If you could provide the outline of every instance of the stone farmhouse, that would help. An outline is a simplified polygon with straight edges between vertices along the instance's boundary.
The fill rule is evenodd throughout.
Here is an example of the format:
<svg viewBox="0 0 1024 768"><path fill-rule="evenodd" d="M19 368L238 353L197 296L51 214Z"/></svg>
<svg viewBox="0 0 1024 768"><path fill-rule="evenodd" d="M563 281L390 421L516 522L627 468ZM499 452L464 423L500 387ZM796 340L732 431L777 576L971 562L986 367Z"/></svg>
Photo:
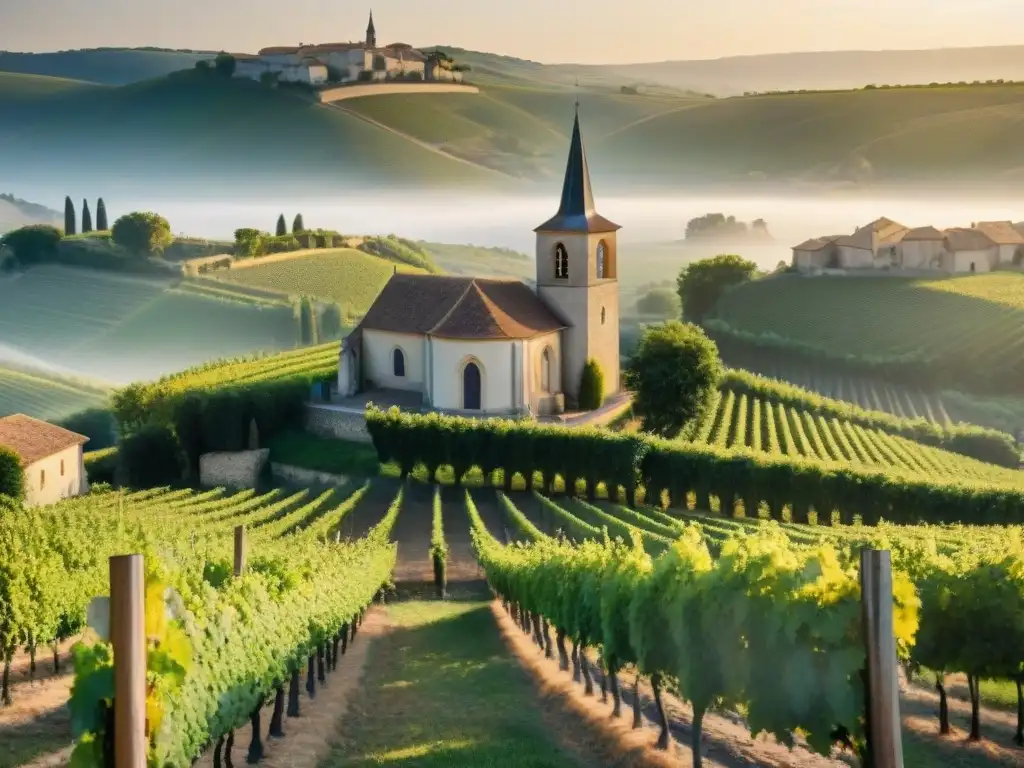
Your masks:
<svg viewBox="0 0 1024 768"><path fill-rule="evenodd" d="M20 457L25 480L25 503L31 506L52 504L62 499L87 493L89 489L83 458L83 445L89 440L85 436L22 414L16 414L0 418L0 446L8 448Z"/></svg>
<svg viewBox="0 0 1024 768"><path fill-rule="evenodd" d="M619 331L619 298L616 239L618 226L596 212L577 109L558 213L536 228L536 291L520 280L395 273L357 327L343 342L339 360L338 393L342 398L372 390L398 391L422 407L473 415L551 415L576 403L584 364L590 358L597 360L604 374L605 396L617 394L620 386Z"/></svg>
<svg viewBox="0 0 1024 768"><path fill-rule="evenodd" d="M797 270L809 272L828 269L932 271L946 273L980 273L1007 266L1019 266L1024 258L1024 222L1015 224L1008 221L978 222L969 227L940 230L931 226L909 228L888 218L882 217L858 229L852 234L812 238L794 247L792 263Z"/></svg>
<svg viewBox="0 0 1024 768"><path fill-rule="evenodd" d="M295 82L318 85L331 81L345 82L382 80L402 76L425 80L439 79L442 71L437 61L420 51L404 43L394 43L384 46L378 46L372 11L364 40L360 42L332 43L308 45L268 47L260 50L258 54L232 54L236 62L235 76L259 80L270 77L283 82Z"/></svg>

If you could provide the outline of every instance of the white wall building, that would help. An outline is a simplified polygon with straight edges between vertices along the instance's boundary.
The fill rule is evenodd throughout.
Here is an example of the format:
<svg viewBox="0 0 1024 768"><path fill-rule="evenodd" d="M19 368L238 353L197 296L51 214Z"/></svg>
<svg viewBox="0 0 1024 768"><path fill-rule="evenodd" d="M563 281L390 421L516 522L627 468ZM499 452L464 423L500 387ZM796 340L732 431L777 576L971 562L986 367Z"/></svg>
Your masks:
<svg viewBox="0 0 1024 768"><path fill-rule="evenodd" d="M491 414L553 414L576 402L583 368L588 359L596 360L602 368L606 396L619 391L619 321L616 238L618 226L596 213L577 114L558 214L537 228L537 293L520 280L395 273L355 330L343 341L337 388L342 396L378 389L418 392L425 406L439 410Z"/></svg>
<svg viewBox="0 0 1024 768"><path fill-rule="evenodd" d="M83 445L88 441L87 437L37 419L21 414L0 418L0 445L14 451L20 458L25 477L25 503L31 506L51 504L62 499L87 493L88 485L83 459Z"/></svg>

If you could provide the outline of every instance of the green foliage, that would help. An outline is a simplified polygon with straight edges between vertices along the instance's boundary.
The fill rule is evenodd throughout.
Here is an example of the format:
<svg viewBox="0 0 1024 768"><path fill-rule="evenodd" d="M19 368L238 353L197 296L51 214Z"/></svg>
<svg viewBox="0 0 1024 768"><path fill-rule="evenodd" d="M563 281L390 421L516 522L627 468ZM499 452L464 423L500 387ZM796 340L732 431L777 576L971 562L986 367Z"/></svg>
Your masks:
<svg viewBox="0 0 1024 768"><path fill-rule="evenodd" d="M438 597L444 599L446 592L446 574L449 555L449 549L444 536L443 513L440 488L438 485L434 492L432 511L432 528L429 553L432 562L434 577L434 581Z"/></svg>
<svg viewBox="0 0 1024 768"><path fill-rule="evenodd" d="M604 375L599 363L593 358L587 360L581 372L581 377L579 387L578 403L581 410L588 411L596 410L601 407L604 397Z"/></svg>
<svg viewBox="0 0 1024 768"><path fill-rule="evenodd" d="M25 226L7 233L0 237L0 246L5 246L11 248L19 262L24 265L34 264L49 260L55 255L62 236L61 230L49 225L38 224Z"/></svg>
<svg viewBox="0 0 1024 768"><path fill-rule="evenodd" d="M318 327L315 310L312 301L307 297L302 297L299 303L299 343L303 346L313 345L317 343L317 335Z"/></svg>
<svg viewBox="0 0 1024 768"><path fill-rule="evenodd" d="M304 221L301 213L297 213L294 218L292 225L292 233L297 234L301 233L305 231Z"/></svg>
<svg viewBox="0 0 1024 768"><path fill-rule="evenodd" d="M216 57L214 61L214 69L217 74L226 77L232 77L236 68L237 64L235 57L222 51Z"/></svg>
<svg viewBox="0 0 1024 768"><path fill-rule="evenodd" d="M105 231L109 229L108 224L106 208L103 198L99 198L97 202L96 211L96 229L100 231Z"/></svg>
<svg viewBox="0 0 1024 768"><path fill-rule="evenodd" d="M723 372L715 344L696 326L670 321L662 325L648 327L644 330L626 373L626 384L634 393L633 409L642 418L644 430L665 437L675 437L686 425L706 417Z"/></svg>
<svg viewBox="0 0 1024 768"><path fill-rule="evenodd" d="M6 496L19 502L24 498L25 486L25 479L20 458L14 451L4 446L0 446L0 496Z"/></svg>
<svg viewBox="0 0 1024 768"><path fill-rule="evenodd" d="M69 196L66 196L64 210L64 234L70 236L76 234L77 219L74 205Z"/></svg>
<svg viewBox="0 0 1024 768"><path fill-rule="evenodd" d="M637 300L637 312L642 315L666 319L679 317L680 309L678 296L670 290L655 288L646 293Z"/></svg>
<svg viewBox="0 0 1024 768"><path fill-rule="evenodd" d="M279 216L276 227L276 236L281 237L288 234L287 224L286 224L284 215L282 212Z"/></svg>
<svg viewBox="0 0 1024 768"><path fill-rule="evenodd" d="M711 310L722 295L729 289L753 278L757 270L756 264L736 255L719 255L712 258L693 262L682 269L677 279L677 291L682 307L684 319L693 322L699 322Z"/></svg>
<svg viewBox="0 0 1024 768"><path fill-rule="evenodd" d="M371 477L378 474L380 467L373 447L362 443L317 436L300 429L284 431L264 444L270 449L270 458L272 462L286 464L320 472L356 477Z"/></svg>
<svg viewBox="0 0 1024 768"><path fill-rule="evenodd" d="M343 311L340 305L336 303L330 303L325 306L319 318L319 335L321 339L330 340L340 338L344 329L344 319Z"/></svg>
<svg viewBox="0 0 1024 768"><path fill-rule="evenodd" d="M425 251L415 242L390 235L386 237L376 237L366 238L358 249L367 253L422 269L428 272L435 273L439 272L430 254Z"/></svg>
<svg viewBox="0 0 1024 768"><path fill-rule="evenodd" d="M92 232L93 228L92 219L87 199L83 199L82 216L82 226L81 230L83 234Z"/></svg>
<svg viewBox="0 0 1024 768"><path fill-rule="evenodd" d="M107 408L94 407L78 411L60 420L58 424L64 428L85 436L89 438L88 446L90 451L96 451L108 448L114 445L116 441L115 422L112 412Z"/></svg>
<svg viewBox="0 0 1024 768"><path fill-rule="evenodd" d="M150 212L134 212L122 216L115 221L111 233L114 242L132 253L148 256L160 253L174 241L168 221L158 214Z"/></svg>
<svg viewBox="0 0 1024 768"><path fill-rule="evenodd" d="M97 483L113 485L117 482L117 469L119 461L117 446L113 446L102 449L88 451L83 454L83 462L90 488L95 488Z"/></svg>
<svg viewBox="0 0 1024 768"><path fill-rule="evenodd" d="M182 480L183 464L180 447L175 435L167 426L156 424L149 424L128 435L122 440L118 453L117 479L119 483L130 487L145 488L179 484Z"/></svg>

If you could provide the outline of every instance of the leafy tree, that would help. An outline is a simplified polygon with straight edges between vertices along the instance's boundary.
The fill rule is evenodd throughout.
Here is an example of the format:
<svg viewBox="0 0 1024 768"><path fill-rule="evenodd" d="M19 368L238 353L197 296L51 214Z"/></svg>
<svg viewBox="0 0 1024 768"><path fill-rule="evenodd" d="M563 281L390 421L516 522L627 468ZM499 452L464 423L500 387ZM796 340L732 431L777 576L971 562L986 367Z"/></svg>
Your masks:
<svg viewBox="0 0 1024 768"><path fill-rule="evenodd" d="M160 425L147 425L123 439L119 451L119 482L130 487L149 488L179 483L182 479L184 463L180 446L172 431L168 427Z"/></svg>
<svg viewBox="0 0 1024 768"><path fill-rule="evenodd" d="M113 414L108 408L88 408L66 417L59 422L59 426L89 437L88 450L93 451L109 448L116 444L116 428Z"/></svg>
<svg viewBox="0 0 1024 768"><path fill-rule="evenodd" d="M105 204L103 199L99 198L97 202L96 211L96 229L100 231L105 231L109 229Z"/></svg>
<svg viewBox="0 0 1024 768"><path fill-rule="evenodd" d="M581 373L578 401L579 406L581 410L589 411L599 409L604 399L604 375L599 363L592 358L587 360Z"/></svg>
<svg viewBox="0 0 1024 768"><path fill-rule="evenodd" d="M683 319L692 322L699 322L714 306L721 295L727 288L752 279L758 270L755 264L737 255L722 255L690 263L681 270L677 279L677 292L682 305Z"/></svg>
<svg viewBox="0 0 1024 768"><path fill-rule="evenodd" d="M668 438L676 437L684 427L705 415L723 374L723 370L716 346L697 326L674 321L646 328L626 372L626 384L634 392L633 409L642 419L644 430Z"/></svg>
<svg viewBox="0 0 1024 768"><path fill-rule="evenodd" d="M277 221L276 230L276 236L281 237L288 234L287 226L284 215L280 214Z"/></svg>
<svg viewBox="0 0 1024 768"><path fill-rule="evenodd" d="M11 249L19 262L24 265L45 261L52 257L56 252L62 237L61 231L49 225L37 224L25 226L7 233L0 238L0 246L5 246Z"/></svg>
<svg viewBox="0 0 1024 768"><path fill-rule="evenodd" d="M170 226L166 219L156 213L148 212L133 212L120 217L115 221L112 231L112 238L115 243L136 254L145 255L158 254L174 241Z"/></svg>
<svg viewBox="0 0 1024 768"><path fill-rule="evenodd" d="M20 457L12 450L0 445L0 496L7 496L19 501L24 498L24 472L21 465Z"/></svg>
<svg viewBox="0 0 1024 768"><path fill-rule="evenodd" d="M76 234L76 214L74 205L69 196L65 199L64 222L64 231L65 235L72 235Z"/></svg>
<svg viewBox="0 0 1024 768"><path fill-rule="evenodd" d="M670 290L658 288L650 291L641 297L637 302L637 311L643 315L654 316L667 319L677 317L679 313L679 305L677 295Z"/></svg>
<svg viewBox="0 0 1024 768"><path fill-rule="evenodd" d="M307 297L302 297L299 306L299 321L300 343L303 345L312 345L317 343L317 330L315 312L311 300Z"/></svg>
<svg viewBox="0 0 1024 768"><path fill-rule="evenodd" d="M343 314L341 306L335 302L326 306L320 318L320 335L322 339L336 339L341 335L343 327Z"/></svg>
<svg viewBox="0 0 1024 768"><path fill-rule="evenodd" d="M230 77L234 75L237 63L235 58L229 54L222 52L215 57L214 68L217 74L226 77Z"/></svg>
<svg viewBox="0 0 1024 768"><path fill-rule="evenodd" d="M82 218L82 226L81 231L84 233L92 232L93 228L92 219L87 200L83 199Z"/></svg>
<svg viewBox="0 0 1024 768"><path fill-rule="evenodd" d="M301 213L297 213L293 221L292 230L292 234L297 234L305 232L303 217Z"/></svg>

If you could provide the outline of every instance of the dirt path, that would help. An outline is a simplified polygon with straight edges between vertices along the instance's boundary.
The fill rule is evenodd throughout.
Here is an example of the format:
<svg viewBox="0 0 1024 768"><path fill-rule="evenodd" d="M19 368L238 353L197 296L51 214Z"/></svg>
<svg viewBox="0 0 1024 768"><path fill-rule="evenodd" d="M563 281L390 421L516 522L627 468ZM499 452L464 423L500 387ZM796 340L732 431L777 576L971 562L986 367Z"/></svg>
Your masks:
<svg viewBox="0 0 1024 768"><path fill-rule="evenodd" d="M474 489L471 494L478 511L488 531L504 545L515 539L514 532L509 526L495 489L485 488Z"/></svg>
<svg viewBox="0 0 1024 768"><path fill-rule="evenodd" d="M339 737L338 726L359 688L371 647L376 640L388 632L389 625L386 608L375 606L368 611L353 643L349 645L347 653L340 658L337 669L327 674L327 683L318 686L315 699L310 700L303 690L299 719L285 718L284 729L286 737L279 739L263 738L265 755L259 764L265 768L316 768L330 752ZM251 728L248 724L236 730L231 758L234 766L244 766L251 737ZM213 768L213 750L209 750L194 765L200 768ZM265 735L273 710L273 705L264 708L261 717L261 730Z"/></svg>
<svg viewBox="0 0 1024 768"><path fill-rule="evenodd" d="M399 488L398 482L388 478L375 478L367 492L356 505L343 519L339 528L342 539L356 539L364 537L385 515Z"/></svg>
<svg viewBox="0 0 1024 768"><path fill-rule="evenodd" d="M509 497L527 518L532 523L545 534L554 536L556 530L555 520L544 508L542 504L534 494L526 492L509 494Z"/></svg>
<svg viewBox="0 0 1024 768"><path fill-rule="evenodd" d="M483 573L478 564L472 548L468 515L465 509L463 488L445 487L442 491L444 530L445 538L449 548L449 558L447 576L448 582L475 581L483 579Z"/></svg>
<svg viewBox="0 0 1024 768"><path fill-rule="evenodd" d="M433 580L433 568L429 553L432 525L434 487L411 482L405 491L402 508L391 537L398 545L398 557L394 577L395 583L412 582L427 582Z"/></svg>

